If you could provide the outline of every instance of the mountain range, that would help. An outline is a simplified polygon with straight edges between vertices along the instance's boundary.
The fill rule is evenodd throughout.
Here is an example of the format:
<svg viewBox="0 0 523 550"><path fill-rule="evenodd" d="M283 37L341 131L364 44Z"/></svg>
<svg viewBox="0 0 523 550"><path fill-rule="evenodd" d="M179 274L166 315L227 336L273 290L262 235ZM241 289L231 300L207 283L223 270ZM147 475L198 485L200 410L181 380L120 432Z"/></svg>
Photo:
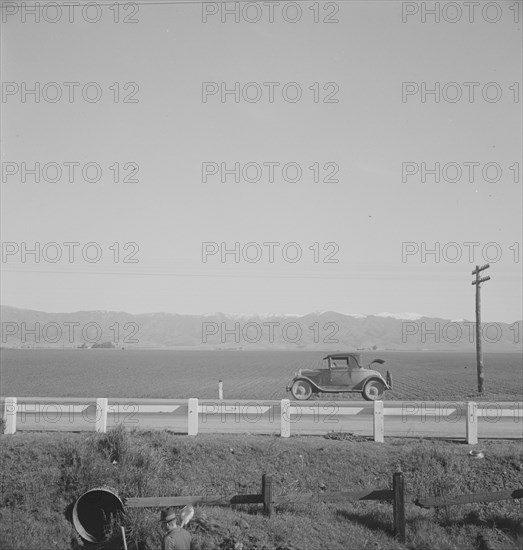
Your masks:
<svg viewBox="0 0 523 550"><path fill-rule="evenodd" d="M0 311L2 332L1 347L6 348L73 348L99 346L110 343L119 348L197 349L205 350L236 349L352 351L357 350L436 350L473 351L475 347L475 326L472 321L435 318L413 313L382 313L373 315L343 314L331 311L310 313L305 315L273 314L236 314L214 313L203 315L164 313L134 314L110 311L83 311L68 313L52 313L1 306ZM483 340L484 351L520 351L523 321L512 323L483 323Z"/></svg>

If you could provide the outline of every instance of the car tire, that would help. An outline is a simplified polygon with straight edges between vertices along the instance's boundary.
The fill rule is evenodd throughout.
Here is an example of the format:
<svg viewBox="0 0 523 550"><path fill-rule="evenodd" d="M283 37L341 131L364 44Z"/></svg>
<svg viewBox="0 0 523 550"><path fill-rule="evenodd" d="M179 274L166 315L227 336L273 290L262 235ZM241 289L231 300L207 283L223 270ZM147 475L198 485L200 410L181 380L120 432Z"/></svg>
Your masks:
<svg viewBox="0 0 523 550"><path fill-rule="evenodd" d="M385 385L379 380L369 380L365 385L363 389L362 394L365 400L374 401L381 400L383 396L385 389Z"/></svg>
<svg viewBox="0 0 523 550"><path fill-rule="evenodd" d="M291 393L295 400L308 400L312 395L312 388L309 382L302 380L298 380L293 383L291 389Z"/></svg>
<svg viewBox="0 0 523 550"><path fill-rule="evenodd" d="M386 376L387 385L391 388L392 388L392 376L390 372L391 371L387 371Z"/></svg>

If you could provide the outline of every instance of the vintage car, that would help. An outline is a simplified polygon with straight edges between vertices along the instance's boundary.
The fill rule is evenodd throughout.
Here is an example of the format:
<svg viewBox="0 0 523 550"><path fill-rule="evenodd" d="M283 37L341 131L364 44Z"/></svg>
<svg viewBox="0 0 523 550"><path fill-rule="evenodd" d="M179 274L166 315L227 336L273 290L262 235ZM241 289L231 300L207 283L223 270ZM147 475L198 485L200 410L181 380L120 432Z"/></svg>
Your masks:
<svg viewBox="0 0 523 550"><path fill-rule="evenodd" d="M370 368L374 363L381 364L385 362L381 359L377 359L371 362L367 367L363 367L361 355L356 353L340 353L324 357L326 368L311 370L300 369L295 375L285 390L291 392L295 400L307 400L314 394L325 392L326 393L352 392L361 393L364 398L372 401L382 399L385 390L392 390L392 378L388 370L385 378L376 370Z"/></svg>

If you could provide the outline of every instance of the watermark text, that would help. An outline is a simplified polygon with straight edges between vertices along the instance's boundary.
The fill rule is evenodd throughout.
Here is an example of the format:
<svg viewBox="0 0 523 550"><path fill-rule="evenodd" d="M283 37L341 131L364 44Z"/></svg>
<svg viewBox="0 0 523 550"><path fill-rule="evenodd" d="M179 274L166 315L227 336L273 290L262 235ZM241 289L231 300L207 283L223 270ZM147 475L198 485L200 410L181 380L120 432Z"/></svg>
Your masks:
<svg viewBox="0 0 523 550"><path fill-rule="evenodd" d="M335 82L329 82L323 83L317 82L305 84L292 81L283 83L274 81L262 82L256 82L252 81L244 83L236 82L219 82L207 81L202 83L201 88L202 102L238 103L242 102L251 103L275 103L279 102L292 103L304 102L315 103L339 103L338 94L340 90L339 84Z"/></svg>
<svg viewBox="0 0 523 550"><path fill-rule="evenodd" d="M411 241L402 243L402 262L406 263L414 261L424 263L456 263L460 262L475 263L495 263L501 261L504 256L508 258L515 263L520 263L520 242L515 242L508 246L503 246L499 243L493 241L485 243L475 242L453 242L453 241L441 243L436 241L431 243Z"/></svg>
<svg viewBox="0 0 523 550"><path fill-rule="evenodd" d="M103 164L92 161L87 162L69 161L58 162L52 161L45 162L1 162L1 175L2 183L60 183L64 182L71 183L95 183L99 182L126 183L139 183L138 175L140 168L136 162L114 162Z"/></svg>
<svg viewBox="0 0 523 550"><path fill-rule="evenodd" d="M317 263L340 263L336 256L339 251L339 245L335 242L320 243L316 241L310 245L302 245L294 241L283 243L272 241L268 241L260 243L254 241L243 243L237 241L233 243L208 241L201 243L202 263L208 263L210 259L223 263L257 263L262 262L271 264L276 262L295 263L308 260Z"/></svg>
<svg viewBox="0 0 523 550"><path fill-rule="evenodd" d="M261 342L268 343L279 343L284 342L294 344L301 344L304 340L316 343L338 343L339 341L336 337L339 331L339 325L334 322L327 322L321 325L318 321L307 327L303 327L301 323L291 321L284 323L276 321L266 321L260 323L253 321L243 323L237 322L232 325L228 323L202 322L202 343L206 344L229 343L235 343L256 344Z"/></svg>
<svg viewBox="0 0 523 550"><path fill-rule="evenodd" d="M2 263L27 263L31 264L46 263L97 263L107 259L115 263L139 263L138 253L140 248L137 242L128 242L124 243L114 242L110 245L106 246L94 241L83 243L75 241L58 242L54 241L46 242L23 242L3 241L1 245L1 255Z"/></svg>

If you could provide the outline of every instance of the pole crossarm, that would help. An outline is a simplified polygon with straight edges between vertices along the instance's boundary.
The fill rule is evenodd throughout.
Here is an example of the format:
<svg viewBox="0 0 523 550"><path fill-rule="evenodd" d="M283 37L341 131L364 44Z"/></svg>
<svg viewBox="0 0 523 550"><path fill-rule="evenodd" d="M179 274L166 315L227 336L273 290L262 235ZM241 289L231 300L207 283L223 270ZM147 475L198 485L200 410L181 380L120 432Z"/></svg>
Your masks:
<svg viewBox="0 0 523 550"><path fill-rule="evenodd" d="M482 266L476 266L476 269L472 271L473 276L474 275L484 270L489 268L490 266L490 264L485 264Z"/></svg>
<svg viewBox="0 0 523 550"><path fill-rule="evenodd" d="M481 278L476 281L474 281L470 284L474 285L479 284L483 282L487 281L491 279L490 276L486 276L486 277Z"/></svg>

